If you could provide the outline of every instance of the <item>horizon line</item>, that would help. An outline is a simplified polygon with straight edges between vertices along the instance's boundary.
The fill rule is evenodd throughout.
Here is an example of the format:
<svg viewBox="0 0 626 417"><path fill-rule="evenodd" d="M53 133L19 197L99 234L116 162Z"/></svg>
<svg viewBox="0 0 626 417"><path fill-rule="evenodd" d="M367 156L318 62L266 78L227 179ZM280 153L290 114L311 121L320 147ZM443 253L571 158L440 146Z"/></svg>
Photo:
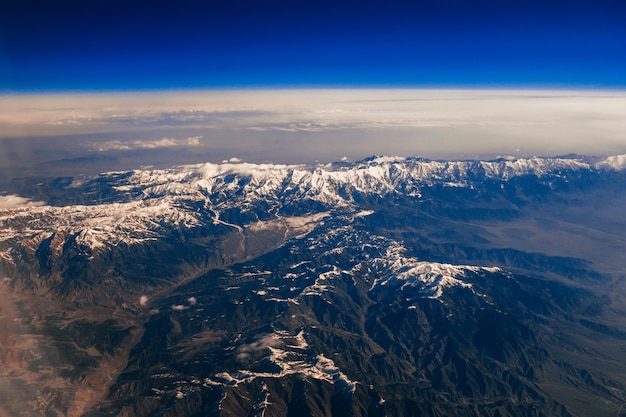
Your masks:
<svg viewBox="0 0 626 417"><path fill-rule="evenodd" d="M0 89L0 97L5 96L65 95L136 94L165 93L229 92L299 91L412 91L513 91L549 91L592 92L596 91L626 93L626 86L588 85L568 85L555 84L551 85L539 84L517 85L506 84L498 85L489 84L481 85L472 84L446 85L408 85L402 86L385 84L355 85L263 85L175 87L126 89L122 88L116 89L52 89Z"/></svg>

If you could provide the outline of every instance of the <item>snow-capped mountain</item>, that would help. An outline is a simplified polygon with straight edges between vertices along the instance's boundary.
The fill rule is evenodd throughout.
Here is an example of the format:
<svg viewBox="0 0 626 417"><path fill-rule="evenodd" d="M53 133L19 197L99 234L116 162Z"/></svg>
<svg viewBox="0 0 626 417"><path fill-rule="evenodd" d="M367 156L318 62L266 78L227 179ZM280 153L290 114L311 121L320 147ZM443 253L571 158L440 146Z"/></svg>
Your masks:
<svg viewBox="0 0 626 417"><path fill-rule="evenodd" d="M123 242L130 244L158 238L168 226L189 229L208 223L231 225L227 220L220 219L220 213L235 208L243 213L254 210L253 204L267 204L269 213L281 218L281 206L294 206L303 201L317 202L335 209L339 207L354 211L358 209L357 199L361 196L384 197L389 194L413 197L419 197L422 189L435 186L476 188L486 180L502 183L529 175L545 185L557 181L567 181L568 175L578 175L582 172L592 173L604 168L623 169L622 156L615 156L591 165L581 159L540 158L488 161L460 161L446 162L394 157L373 157L358 163L309 167L296 165L254 164L242 162L188 166L167 170L142 170L120 173L106 173L96 178L74 179L53 204L30 204L22 196L6 196L1 199L22 199L15 207L0 207L0 241L8 241L51 231L70 230L78 234L77 238L91 248ZM78 199L84 204L72 204Z"/></svg>
<svg viewBox="0 0 626 417"><path fill-rule="evenodd" d="M510 160L445 162L395 157L373 157L353 164L333 164L311 167L297 165L253 164L239 161L181 167L168 170L140 170L129 172L106 173L94 178L76 178L62 186L52 203L31 202L22 196L2 197L20 201L18 205L0 210L0 256L12 265L23 256L34 255L44 245L52 258L59 258L69 251L76 257L82 257L87 264L93 260L96 253L105 254L120 247L134 246L139 247L165 239L184 239L197 233L215 235L235 233L246 243L247 235L262 234L269 229L283 233L286 238L311 231L324 216L339 213L358 217L365 211L362 202L373 199L408 198L420 201L422 193L441 187L454 187L478 190L488 184L502 187L516 179L533 178L539 186L553 187L567 183L570 177L598 173L608 166L617 170L619 157L611 157L594 164L578 159L554 158L538 158ZM239 256L248 256L244 250L239 250Z"/></svg>
<svg viewBox="0 0 626 417"><path fill-rule="evenodd" d="M592 402L620 401L621 377L603 371L619 354L597 354L583 372L563 341L574 333L583 352L599 331L618 345L625 335L602 296L621 264L609 254L626 246L616 231L623 224L615 210L626 187L624 155L597 160L582 157L503 159L488 161L433 161L415 158L373 157L357 162L313 166L247 163L235 160L158 170L115 172L89 177L40 180L0 198L0 265L8 314L1 319L12 346L3 357L2 376L14 375L27 390L16 390L5 408L28 415L201 415L441 415L584 415L584 410L558 393L571 388ZM581 258L575 248L602 242L603 249ZM596 210L590 196L611 196L615 201ZM37 385L42 372L52 373L55 384ZM15 360L27 344L33 355ZM40 396L55 397L56 401L38 402ZM596 218L584 216L593 206ZM41 342L53 353L42 353Z"/></svg>

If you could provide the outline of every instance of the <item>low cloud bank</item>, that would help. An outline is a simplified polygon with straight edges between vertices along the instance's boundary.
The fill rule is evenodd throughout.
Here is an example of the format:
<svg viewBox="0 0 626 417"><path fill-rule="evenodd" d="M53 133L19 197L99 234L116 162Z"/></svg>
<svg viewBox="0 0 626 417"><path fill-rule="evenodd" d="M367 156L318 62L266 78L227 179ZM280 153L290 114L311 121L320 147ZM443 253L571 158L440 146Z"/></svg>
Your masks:
<svg viewBox="0 0 626 417"><path fill-rule="evenodd" d="M41 206L46 204L38 201L33 201L27 198L22 197L15 195L6 195L4 196L0 196L0 209L10 209L26 207L35 206Z"/></svg>
<svg viewBox="0 0 626 417"><path fill-rule="evenodd" d="M162 138L157 140L138 140L129 142L116 140L114 141L108 141L91 145L90 149L94 151L103 152L115 150L125 150L148 149L179 147L193 147L201 145L202 136L196 136L185 139Z"/></svg>
<svg viewBox="0 0 626 417"><path fill-rule="evenodd" d="M18 138L103 134L101 143L88 140L90 152L193 148L213 159L235 154L247 160L268 160L285 162L336 161L343 157L355 160L375 154L440 158L482 158L487 155L548 156L568 154L609 155L626 153L626 112L626 91L505 90L338 89L334 90L246 90L64 95L0 96L0 134L7 138ZM114 140L109 139L146 137L147 134L167 136L160 139Z"/></svg>

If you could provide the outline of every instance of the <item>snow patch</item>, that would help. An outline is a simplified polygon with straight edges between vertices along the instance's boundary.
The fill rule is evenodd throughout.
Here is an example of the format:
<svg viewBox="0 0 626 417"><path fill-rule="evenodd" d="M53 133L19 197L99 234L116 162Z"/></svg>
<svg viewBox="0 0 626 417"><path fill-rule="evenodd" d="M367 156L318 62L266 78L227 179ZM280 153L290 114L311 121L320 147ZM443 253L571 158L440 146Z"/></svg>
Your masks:
<svg viewBox="0 0 626 417"><path fill-rule="evenodd" d="M610 156L597 163L595 167L601 168L605 168L617 170L622 170L626 169L626 154L622 154L620 155Z"/></svg>
<svg viewBox="0 0 626 417"><path fill-rule="evenodd" d="M264 353L262 360L268 360L276 365L277 371L273 372L258 372L242 369L232 373L226 372L219 373L211 378L207 378L206 382L211 385L218 384L235 386L241 383L250 382L257 378L281 378L287 375L298 374L308 378L329 382L349 391L352 395L356 388L356 382L351 381L335 364L332 360L321 354L311 355L310 348L306 340L304 330L300 330L297 334L293 335L286 331L276 330L274 333L262 336L255 342L240 346L237 350L237 357L240 361L245 362Z"/></svg>
<svg viewBox="0 0 626 417"><path fill-rule="evenodd" d="M415 258L404 256L405 248L397 243L393 243L387 249L384 257L373 258L370 262L370 267L377 275L372 284L370 291L383 287L393 285L399 285L402 290L409 288L417 288L429 298L440 298L443 294L444 289L456 286L473 290L472 285L463 280L470 274L502 272L498 267L483 267L467 265L455 265L442 263L421 261Z"/></svg>

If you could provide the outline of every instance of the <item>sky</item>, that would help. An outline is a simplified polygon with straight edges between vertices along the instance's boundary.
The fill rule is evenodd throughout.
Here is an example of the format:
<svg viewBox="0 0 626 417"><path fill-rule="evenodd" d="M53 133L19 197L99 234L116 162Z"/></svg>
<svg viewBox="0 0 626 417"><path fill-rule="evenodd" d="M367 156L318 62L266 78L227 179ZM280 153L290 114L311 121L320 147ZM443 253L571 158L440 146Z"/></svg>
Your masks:
<svg viewBox="0 0 626 417"><path fill-rule="evenodd" d="M392 87L622 88L626 87L626 3L620 0L568 1L503 0L325 1L115 1L23 1L6 1L0 14L0 92L148 90L209 88Z"/></svg>

